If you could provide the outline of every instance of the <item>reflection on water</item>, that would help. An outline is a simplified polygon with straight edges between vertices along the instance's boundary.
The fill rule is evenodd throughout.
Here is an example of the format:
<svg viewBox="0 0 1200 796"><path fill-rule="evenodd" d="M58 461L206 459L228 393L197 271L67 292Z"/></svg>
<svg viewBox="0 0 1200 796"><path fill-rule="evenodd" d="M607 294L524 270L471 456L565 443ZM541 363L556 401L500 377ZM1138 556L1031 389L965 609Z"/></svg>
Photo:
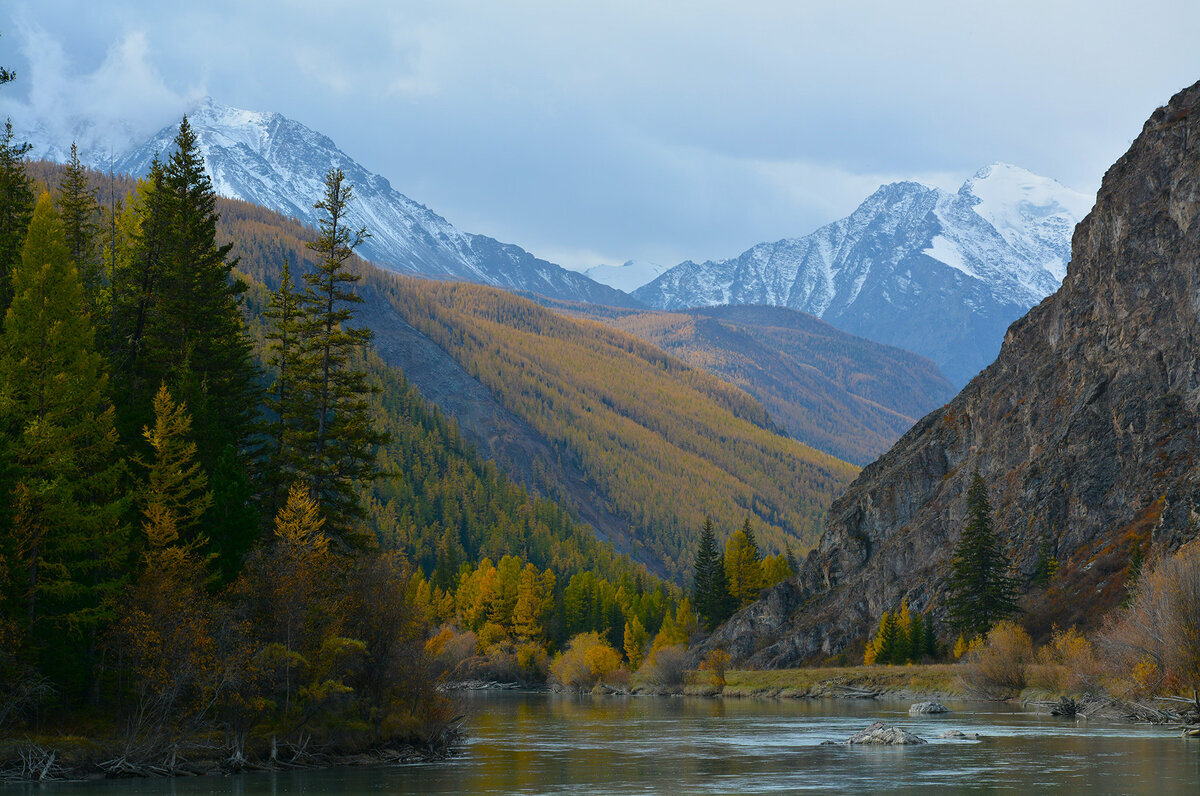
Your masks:
<svg viewBox="0 0 1200 796"><path fill-rule="evenodd" d="M1112 723L1065 720L1026 712L1012 706L983 703L947 703L956 711L947 715L908 717L908 702L828 700L775 701L592 697L497 692L467 695L463 701L470 714L470 736L461 754L450 761L401 767L168 780L101 782L41 787L37 794L109 796L120 793L220 794L509 793L747 793L876 791L907 792L949 792L999 789L1100 793L1200 793L1200 741L1184 741L1166 730ZM894 721L932 742L919 747L866 747L820 746L823 740L841 740L875 720ZM938 740L934 736L951 729L982 733L981 742ZM33 793L34 789L0 787L0 794Z"/></svg>

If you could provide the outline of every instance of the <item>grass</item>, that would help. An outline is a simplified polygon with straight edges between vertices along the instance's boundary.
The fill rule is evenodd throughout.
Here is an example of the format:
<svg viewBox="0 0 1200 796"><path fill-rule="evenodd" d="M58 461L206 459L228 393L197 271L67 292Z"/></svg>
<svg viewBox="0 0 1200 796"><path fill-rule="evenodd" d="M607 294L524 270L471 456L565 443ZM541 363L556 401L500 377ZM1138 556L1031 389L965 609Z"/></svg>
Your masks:
<svg viewBox="0 0 1200 796"><path fill-rule="evenodd" d="M729 697L792 698L848 695L847 688L909 696L929 695L959 696L962 692L958 680L959 667L955 664L913 664L897 666L818 667L775 670L732 670L726 673L726 684L723 695Z"/></svg>

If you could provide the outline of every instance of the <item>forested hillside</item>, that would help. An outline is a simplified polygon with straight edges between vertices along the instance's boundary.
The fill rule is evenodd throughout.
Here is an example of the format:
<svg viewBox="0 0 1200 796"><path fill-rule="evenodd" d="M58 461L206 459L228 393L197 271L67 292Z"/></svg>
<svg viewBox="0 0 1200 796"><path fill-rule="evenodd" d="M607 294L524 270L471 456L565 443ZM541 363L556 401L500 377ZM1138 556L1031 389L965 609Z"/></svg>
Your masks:
<svg viewBox="0 0 1200 796"><path fill-rule="evenodd" d="M694 366L718 375L756 398L792 438L855 464L866 465L886 451L916 421L951 398L954 390L933 362L915 354L847 334L814 317L785 308L747 305L711 307L673 312L633 310L545 300L546 305L577 317L599 321L633 334Z"/></svg>
<svg viewBox="0 0 1200 796"><path fill-rule="evenodd" d="M0 142L0 175L13 190L0 208L0 250L10 276L0 282L4 319L0 350L0 729L53 716L55 729L69 729L83 704L98 706L113 719L95 730L125 751L110 762L126 775L217 728L226 731L229 771L266 752L266 738L297 740L333 731L342 749L430 738L445 726L447 703L432 690L436 678L464 661L512 676L545 678L549 655L575 634L597 632L637 662L654 636L685 641L691 613L681 594L607 546L550 501L535 498L476 455L454 427L369 348L370 333L353 325L360 263L353 255L356 233L339 222L351 192L336 169L327 174L321 230L307 230L245 203L218 201L201 169L185 122L172 154L138 182L91 173L75 162L64 167L22 162L10 135Z"/></svg>
<svg viewBox="0 0 1200 796"><path fill-rule="evenodd" d="M735 529L748 514L765 549L776 554L788 547L808 549L828 504L856 471L852 466L779 435L762 406L742 391L627 334L599 324L563 317L530 301L494 289L453 283L435 283L371 272L365 283L387 298L405 320L444 349L499 397L503 404L575 460L606 498L610 509L628 519L631 548L637 558L657 562L677 580L687 575L704 518L710 515L720 528Z"/></svg>

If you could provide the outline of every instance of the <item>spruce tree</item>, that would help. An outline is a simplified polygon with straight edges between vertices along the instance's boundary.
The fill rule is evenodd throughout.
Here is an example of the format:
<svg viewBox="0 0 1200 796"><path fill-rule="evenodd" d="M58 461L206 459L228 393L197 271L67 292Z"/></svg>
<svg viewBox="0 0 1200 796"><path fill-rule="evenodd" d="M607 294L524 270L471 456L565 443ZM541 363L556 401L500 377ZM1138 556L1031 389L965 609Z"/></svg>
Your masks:
<svg viewBox="0 0 1200 796"><path fill-rule="evenodd" d="M304 412L303 392L297 390L298 366L302 351L300 332L301 294L295 289L289 263L285 258L280 283L264 316L268 321L268 364L274 371L274 381L266 396L266 405L270 418L267 423L266 448L263 452L262 496L266 509L265 516L274 516L281 506L284 494L299 471L300 452L296 448L296 434L303 424Z"/></svg>
<svg viewBox="0 0 1200 796"><path fill-rule="evenodd" d="M92 303L94 322L99 320L97 299L100 293L101 279L101 266L97 244L98 224L98 207L96 199L96 191L89 186L87 171L79 160L76 143L72 143L70 159L63 171L59 189L58 204L70 260L77 270L86 295Z"/></svg>
<svg viewBox="0 0 1200 796"><path fill-rule="evenodd" d="M23 158L30 148L28 144L16 143L11 119L6 122L3 135L0 135L0 318L8 307L13 297L12 272L20 261L23 241L31 220L34 203L32 183L25 170Z"/></svg>
<svg viewBox="0 0 1200 796"><path fill-rule="evenodd" d="M62 227L48 194L42 194L37 202L12 283L14 290L0 342L0 460L5 462L0 499L7 509L3 527L4 557L15 565L11 582L18 586L23 618L29 640L43 651L51 671L79 677L91 662L97 629L114 616L117 595L124 584L123 558L127 551L127 531L121 521L126 503L117 493L123 466L117 456L113 411L107 399L107 380L102 358L94 349L94 334L77 272L70 262ZM74 687L87 685L76 679Z"/></svg>
<svg viewBox="0 0 1200 796"><path fill-rule="evenodd" d="M949 615L954 626L969 637L984 635L1000 620L1017 612L1016 584L1007 571L1007 563L993 528L987 486L976 468L967 494L967 522L955 548L947 581Z"/></svg>
<svg viewBox="0 0 1200 796"><path fill-rule="evenodd" d="M724 556L719 554L714 530L710 516L706 517L694 563L693 586L693 601L697 612L708 630L713 629L727 618L732 612L732 602L726 577Z"/></svg>
<svg viewBox="0 0 1200 796"><path fill-rule="evenodd" d="M361 279L352 262L354 250L368 236L365 228L354 230L347 224L346 211L353 194L340 169L333 168L325 175L325 196L313 206L323 212L318 239L307 244L320 258L314 270L304 275L305 289L300 301L300 317L297 328L303 351L296 361L294 394L297 408L297 425L293 432L296 443L298 475L310 484L329 524L329 531L346 541L356 534L352 525L364 514L358 498L358 487L378 476L374 450L388 438L374 429L368 409L366 372L354 362L373 336L368 329L348 327L354 316L353 306L363 300L352 288Z"/></svg>
<svg viewBox="0 0 1200 796"><path fill-rule="evenodd" d="M165 164L155 161L146 180L140 183L134 210L138 218L137 235L114 280L114 341L120 391L125 405L123 429L130 438L151 421L153 395L163 383L190 410L199 459L213 493L213 504L204 522L225 576L231 577L257 533L258 520L250 504L249 443L260 398L240 301L246 285L231 274L236 262L227 259L232 245L216 244L216 198L191 126L185 116L174 141L174 152Z"/></svg>

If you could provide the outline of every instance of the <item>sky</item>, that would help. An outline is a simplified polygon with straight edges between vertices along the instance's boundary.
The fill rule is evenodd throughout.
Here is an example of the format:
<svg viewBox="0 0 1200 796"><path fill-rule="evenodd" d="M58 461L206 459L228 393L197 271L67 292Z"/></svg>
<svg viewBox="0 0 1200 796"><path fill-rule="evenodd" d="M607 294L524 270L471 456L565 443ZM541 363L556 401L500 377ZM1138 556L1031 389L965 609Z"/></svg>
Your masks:
<svg viewBox="0 0 1200 796"><path fill-rule="evenodd" d="M883 182L912 179L951 190L989 162L1009 162L1091 193L1152 111L1200 76L1200 4L1191 0L990 2L720 2L456 0L350 2L5 0L0 5L0 64L18 72L17 81L0 88L0 114L68 130L72 119L88 118L117 135L145 136L174 121L200 96L252 110L277 111L330 136L345 153L467 232L484 233L574 269L635 259L665 264L734 256L758 242L802 235L846 215Z"/></svg>

